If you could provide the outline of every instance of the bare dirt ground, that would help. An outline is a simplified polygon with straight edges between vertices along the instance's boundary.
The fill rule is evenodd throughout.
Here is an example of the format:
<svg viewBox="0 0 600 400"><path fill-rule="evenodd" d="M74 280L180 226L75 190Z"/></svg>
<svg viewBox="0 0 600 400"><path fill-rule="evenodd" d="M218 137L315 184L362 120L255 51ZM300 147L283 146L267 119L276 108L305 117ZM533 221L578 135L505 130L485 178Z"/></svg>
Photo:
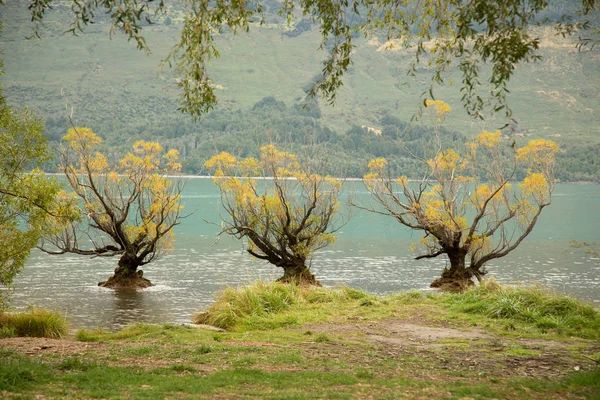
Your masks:
<svg viewBox="0 0 600 400"><path fill-rule="evenodd" d="M575 371L597 367L597 363L585 356L600 352L600 343L571 338L566 341L560 341L536 339L509 338L486 333L476 328L467 330L459 329L448 326L432 326L418 320L384 320L365 324L317 324L303 327L314 332L340 336L351 342L365 341L371 345L375 353L384 358L404 361L426 369L454 372L467 371L476 376L506 376L552 379L560 379ZM366 362L359 352L350 357L356 363ZM311 352L318 351L318 346L308 346ZM334 347L340 342L334 342L330 347Z"/></svg>

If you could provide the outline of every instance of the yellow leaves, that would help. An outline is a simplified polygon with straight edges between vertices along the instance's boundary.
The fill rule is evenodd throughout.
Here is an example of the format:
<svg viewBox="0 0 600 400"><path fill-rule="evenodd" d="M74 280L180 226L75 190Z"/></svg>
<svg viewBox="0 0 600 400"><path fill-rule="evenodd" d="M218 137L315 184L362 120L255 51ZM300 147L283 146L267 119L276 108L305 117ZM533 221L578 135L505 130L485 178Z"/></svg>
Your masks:
<svg viewBox="0 0 600 400"><path fill-rule="evenodd" d="M451 112L452 110L450 106L445 102L442 100L431 100L427 99L426 102L426 106L427 108L431 108L434 110L435 114L437 117L441 117Z"/></svg>
<svg viewBox="0 0 600 400"><path fill-rule="evenodd" d="M397 178L397 183L402 186L406 186L408 183L408 178L404 175Z"/></svg>
<svg viewBox="0 0 600 400"><path fill-rule="evenodd" d="M133 170L141 168L143 165L143 159L131 153L127 153L125 157L120 161L120 165L122 169L127 170Z"/></svg>
<svg viewBox="0 0 600 400"><path fill-rule="evenodd" d="M111 171L107 176L109 182L117 184L122 180L120 175L115 171Z"/></svg>
<svg viewBox="0 0 600 400"><path fill-rule="evenodd" d="M90 128L75 127L69 129L67 133L62 139L68 142L70 147L79 153L96 145L102 142L102 139L95 134Z"/></svg>
<svg viewBox="0 0 600 400"><path fill-rule="evenodd" d="M257 176L260 172L260 165L257 159L251 157L247 157L249 158L244 159L239 162L239 166L240 172L243 176Z"/></svg>
<svg viewBox="0 0 600 400"><path fill-rule="evenodd" d="M156 142L147 142L143 140L139 140L134 143L133 147L135 154L144 155L161 153L163 150L162 146Z"/></svg>
<svg viewBox="0 0 600 400"><path fill-rule="evenodd" d="M487 184L482 184L477 187L475 191L474 196L478 203L482 203L490 197L492 193L492 191L488 186Z"/></svg>
<svg viewBox="0 0 600 400"><path fill-rule="evenodd" d="M522 162L535 172L547 172L554 164L556 154L559 148L555 142L543 139L530 140L527 145L517 151L517 160Z"/></svg>
<svg viewBox="0 0 600 400"><path fill-rule="evenodd" d="M382 172L387 165L387 160L384 158L375 158L377 159L372 159L368 164L368 166L369 170L377 172Z"/></svg>
<svg viewBox="0 0 600 400"><path fill-rule="evenodd" d="M475 143L480 146L491 148L497 147L500 143L502 138L501 132L499 130L495 132L482 131L475 139Z"/></svg>
<svg viewBox="0 0 600 400"><path fill-rule="evenodd" d="M108 170L108 163L106 158L102 153L96 152L98 153L95 153L94 157L89 160L89 168L92 172L97 173L103 173L107 168Z"/></svg>
<svg viewBox="0 0 600 400"><path fill-rule="evenodd" d="M267 145L260 148L260 159L268 163L277 164L284 164L289 162L297 160L296 155L286 152L277 150L276 146L272 145Z"/></svg>
<svg viewBox="0 0 600 400"><path fill-rule="evenodd" d="M525 147L518 149L517 154L519 159L542 158L554 157L559 148L555 142L543 139L530 140Z"/></svg>
<svg viewBox="0 0 600 400"><path fill-rule="evenodd" d="M226 171L230 170L236 163L236 158L228 152L222 152L217 155L213 156L212 158L205 162L205 166L208 168L217 170Z"/></svg>
<svg viewBox="0 0 600 400"><path fill-rule="evenodd" d="M435 173L452 173L456 169L461 158L454 150L449 149L439 153L435 158L428 161L428 164L432 169Z"/></svg>
<svg viewBox="0 0 600 400"><path fill-rule="evenodd" d="M182 167L182 164L178 162L179 158L179 151L175 149L170 149L164 156L166 160L167 168L170 171L176 172L180 172Z"/></svg>
<svg viewBox="0 0 600 400"><path fill-rule="evenodd" d="M518 185L524 193L530 195L535 195L539 197L544 197L549 188L549 185L544 175L540 173L531 173L524 178L523 182Z"/></svg>

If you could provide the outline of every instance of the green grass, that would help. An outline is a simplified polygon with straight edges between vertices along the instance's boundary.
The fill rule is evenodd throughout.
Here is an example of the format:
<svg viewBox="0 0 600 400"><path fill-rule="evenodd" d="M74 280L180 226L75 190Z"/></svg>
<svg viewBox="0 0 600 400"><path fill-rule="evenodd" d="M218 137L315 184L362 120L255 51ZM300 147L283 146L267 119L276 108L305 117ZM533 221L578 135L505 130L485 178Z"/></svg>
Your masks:
<svg viewBox="0 0 600 400"><path fill-rule="evenodd" d="M41 393L50 398L263 398L267 399L432 398L529 398L534 393L537 398L595 398L598 394L599 372L594 363L581 355L597 359L597 338L589 337L589 330L594 327L599 313L583 303L539 288L501 287L492 281L462 294L427 294L415 291L380 297L345 287L333 289L300 287L260 282L249 287L225 290L206 315L234 310L236 316L226 332L172 325L134 325L117 332L79 330L73 338L98 343L74 354L24 357L16 351L0 349L0 393L7 398L32 398ZM490 336L483 339L449 338L431 342L417 338L399 346L379 343L370 339L369 335L390 336L395 331L388 328L397 323L469 330L475 325ZM564 321L576 319L587 327L577 332L572 329L539 327L541 312ZM525 378L520 370L524 365L536 372L533 378ZM542 342L524 342L522 337L543 338ZM504 330L505 324L513 324L518 331ZM556 340L554 347L545 345L550 340ZM291 325L282 324L286 320L296 321ZM573 373L574 366L582 369Z"/></svg>
<svg viewBox="0 0 600 400"><path fill-rule="evenodd" d="M0 314L0 337L26 336L35 337L60 338L66 334L69 325L63 315L55 311L51 311L39 308L32 308L27 311L15 313L4 313Z"/></svg>
<svg viewBox="0 0 600 400"><path fill-rule="evenodd" d="M252 285L235 288L227 288L216 295L215 303L206 310L193 316L193 322L201 324L209 324L225 329L273 329L299 325L310 320L318 320L318 316L324 311L320 305L327 303L335 303L337 307L350 304L372 305L374 297L360 290L347 287L343 287L336 289L329 289L291 285L277 282L259 282Z"/></svg>
<svg viewBox="0 0 600 400"><path fill-rule="evenodd" d="M532 287L518 286L500 286L492 280L462 294L444 295L444 303L452 309L468 314L472 314L502 321L508 329L514 329L518 326L525 326L529 329L541 333L553 332L566 336L574 336L589 339L600 340L600 314L593 306L575 298L557 293L547 288L536 286Z"/></svg>

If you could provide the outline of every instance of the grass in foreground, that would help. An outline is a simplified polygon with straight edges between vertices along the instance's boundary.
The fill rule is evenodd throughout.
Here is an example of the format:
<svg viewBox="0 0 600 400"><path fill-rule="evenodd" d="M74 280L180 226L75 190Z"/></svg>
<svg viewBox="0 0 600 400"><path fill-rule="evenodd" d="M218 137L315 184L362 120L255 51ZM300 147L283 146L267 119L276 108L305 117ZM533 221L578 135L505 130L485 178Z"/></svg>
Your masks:
<svg viewBox="0 0 600 400"><path fill-rule="evenodd" d="M542 287L502 287L493 280L489 280L462 294L426 294L416 291L381 297L374 296L353 288L343 287L333 289L309 287L300 287L273 282L259 282L253 285L226 289L219 294L214 304L205 311L194 315L193 322L212 325L232 331L263 330L297 326L307 323L316 323L334 319L344 319L351 315L373 319L396 317L404 310L422 307L422 309L433 308L432 315L439 314L441 318L469 320L472 325L482 325L497 331L517 331L521 335L549 335L600 340L600 313L590 305L575 298L557 293Z"/></svg>
<svg viewBox="0 0 600 400"><path fill-rule="evenodd" d="M584 304L539 289L503 288L491 283L461 295L427 294L412 292L383 297L372 296L354 289L297 288L275 283L259 283L249 287L225 290L211 308L199 317L202 322L218 323L227 328L225 332L175 325L134 325L118 332L79 330L72 341L64 340L61 352L49 353L39 350L29 357L6 348L0 351L0 393L7 398L34 398L39 395L55 398L254 398L333 399L362 398L392 399L403 398L540 398L598 398L600 394L600 341L588 332L598 323L598 313ZM566 320L580 316L584 329L539 326L539 322L551 314ZM521 312L512 313L498 312L507 298L516 299L540 318L524 318ZM475 332L479 335L473 338L460 332ZM511 324L526 331L506 329ZM444 332L448 337L430 337Z"/></svg>
<svg viewBox="0 0 600 400"><path fill-rule="evenodd" d="M4 313L0 312L0 338L5 337L19 337L23 336L34 337L59 338L63 337L67 333L68 325L66 320L59 312L46 310L41 308L30 308L28 311L15 313Z"/></svg>

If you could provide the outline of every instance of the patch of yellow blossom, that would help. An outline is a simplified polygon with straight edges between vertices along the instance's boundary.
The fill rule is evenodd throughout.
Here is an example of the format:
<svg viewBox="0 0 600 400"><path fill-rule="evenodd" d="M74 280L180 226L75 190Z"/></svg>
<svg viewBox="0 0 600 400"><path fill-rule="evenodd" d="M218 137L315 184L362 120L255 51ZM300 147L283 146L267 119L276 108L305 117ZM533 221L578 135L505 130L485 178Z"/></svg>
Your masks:
<svg viewBox="0 0 600 400"><path fill-rule="evenodd" d="M300 166L297 162L297 156L291 153L286 152L277 150L276 146L272 145L267 145L260 148L260 159L264 162L269 166L279 166L284 165L292 169L296 169Z"/></svg>
<svg viewBox="0 0 600 400"><path fill-rule="evenodd" d="M102 142L102 139L95 134L90 128L79 127L75 127L69 129L67 133L62 139L68 142L70 147L74 149L75 151L80 152L87 148L93 147L93 146Z"/></svg>
<svg viewBox="0 0 600 400"><path fill-rule="evenodd" d="M238 167L242 176L257 176L260 172L260 165L257 159L249 157L242 160L238 163Z"/></svg>
<svg viewBox="0 0 600 400"><path fill-rule="evenodd" d="M113 170L114 171L110 171L107 176L109 182L116 183L120 183L122 179L120 175L115 171Z"/></svg>
<svg viewBox="0 0 600 400"><path fill-rule="evenodd" d="M461 156L451 149L448 149L438 154L435 158L428 161L428 165L436 172L447 173L452 173L458 166Z"/></svg>
<svg viewBox="0 0 600 400"><path fill-rule="evenodd" d="M227 190L232 192L234 194L233 198L236 204L236 206L244 208L247 207L254 207L257 201L257 196L252 185L251 181L243 181L239 179L234 178L230 178L228 185Z"/></svg>
<svg viewBox="0 0 600 400"><path fill-rule="evenodd" d="M429 191L425 192L421 203L410 212L416 213L421 207L424 211L424 217L428 224L442 227L454 231L466 229L469 226L466 218L462 216L454 216L452 210L439 194L441 187L438 184Z"/></svg>
<svg viewBox="0 0 600 400"><path fill-rule="evenodd" d="M484 130L475 138L475 142L479 145L484 147L491 148L497 147L500 142L501 142L502 136L501 132L499 130L495 132L489 132Z"/></svg>
<svg viewBox="0 0 600 400"><path fill-rule="evenodd" d="M229 172L236 164L236 158L228 152L222 152L214 156L205 162L205 166L215 170L214 175L216 179L225 175L225 172Z"/></svg>
<svg viewBox="0 0 600 400"><path fill-rule="evenodd" d="M428 108L432 107L435 111L435 113L438 118L443 116L446 114L450 113L452 110L450 106L445 102L442 100L433 100L427 99L426 102L426 107Z"/></svg>
<svg viewBox="0 0 600 400"><path fill-rule="evenodd" d="M540 173L531 173L524 178L523 182L519 184L519 186L523 192L529 195L535 195L539 197L544 198L549 187L548 183L545 176Z"/></svg>
<svg viewBox="0 0 600 400"><path fill-rule="evenodd" d="M165 155L165 157L167 161L167 167L169 171L177 172L181 172L182 164L178 162L179 160L179 151L175 149L170 149Z"/></svg>
<svg viewBox="0 0 600 400"><path fill-rule="evenodd" d="M491 187L484 183L480 185L476 188L472 198L474 203L475 203L482 207L485 202L493 195L492 201L501 201L503 194L512 186L508 183L504 184L505 185L496 192L497 188Z"/></svg>
<svg viewBox="0 0 600 400"><path fill-rule="evenodd" d="M147 224L143 224L142 226L129 225L124 228L125 234L129 240L130 242L134 242L140 238L141 238L146 235L147 231Z"/></svg>
<svg viewBox="0 0 600 400"><path fill-rule="evenodd" d="M397 178L397 183L402 186L406 186L408 183L408 178L404 175Z"/></svg>
<svg viewBox="0 0 600 400"><path fill-rule="evenodd" d="M108 169L108 163L106 158L102 153L96 152L98 153L95 153L94 157L89 160L88 165L91 172L96 173L101 173Z"/></svg>
<svg viewBox="0 0 600 400"><path fill-rule="evenodd" d="M530 140L527 145L517 151L517 159L524 162L531 167L544 168L553 165L557 151L558 151L559 147L555 142L543 139Z"/></svg>
<svg viewBox="0 0 600 400"><path fill-rule="evenodd" d="M387 160L384 158L376 158L371 160L368 164L368 168L372 171L381 172L387 165Z"/></svg>
<svg viewBox="0 0 600 400"><path fill-rule="evenodd" d="M163 149L159 143L155 142L147 142L143 140L137 140L133 145L134 152L137 154L154 154L161 153Z"/></svg>

